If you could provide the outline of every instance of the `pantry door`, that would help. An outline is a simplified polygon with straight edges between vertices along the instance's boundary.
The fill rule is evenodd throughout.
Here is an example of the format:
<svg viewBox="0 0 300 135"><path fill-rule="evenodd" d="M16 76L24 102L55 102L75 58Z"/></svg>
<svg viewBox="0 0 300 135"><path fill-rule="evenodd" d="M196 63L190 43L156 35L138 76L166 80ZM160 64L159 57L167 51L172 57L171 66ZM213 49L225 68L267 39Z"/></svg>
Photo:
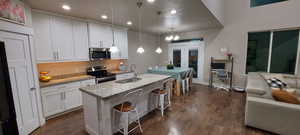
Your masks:
<svg viewBox="0 0 300 135"><path fill-rule="evenodd" d="M169 55L169 61L173 63L175 67L186 68L193 68L194 72L195 71L193 76L194 78L194 80L193 81L197 83L203 83L204 69L204 48L205 50L204 42L202 41L190 41L188 42L176 43L172 43L168 45L169 49L168 48Z"/></svg>
<svg viewBox="0 0 300 135"><path fill-rule="evenodd" d="M26 135L30 133L39 126L39 122L37 102L37 94L34 82L34 77L31 58L30 54L29 43L29 37L24 35L17 34L5 32L0 32L0 41L3 41L5 44L5 48L9 70L10 79L12 87L13 96L16 113L17 120L19 132L20 135Z"/></svg>

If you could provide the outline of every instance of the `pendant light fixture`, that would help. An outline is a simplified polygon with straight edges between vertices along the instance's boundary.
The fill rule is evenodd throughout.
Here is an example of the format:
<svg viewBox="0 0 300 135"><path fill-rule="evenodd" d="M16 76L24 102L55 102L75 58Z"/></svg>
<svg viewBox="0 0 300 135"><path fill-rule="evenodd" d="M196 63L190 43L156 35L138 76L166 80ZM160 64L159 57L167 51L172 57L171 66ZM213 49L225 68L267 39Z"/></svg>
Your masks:
<svg viewBox="0 0 300 135"><path fill-rule="evenodd" d="M160 40L161 35L159 33L158 44L159 46L158 47L155 51L156 53L161 54L162 52L162 50L160 46L161 43ZM158 16L157 21L158 23L156 24L159 24L159 20L161 13L161 11L158 11L157 14Z"/></svg>
<svg viewBox="0 0 300 135"><path fill-rule="evenodd" d="M138 14L139 22L139 43L140 45L137 50L138 51L136 52L141 54L145 52L145 51L142 45L141 38L141 9L143 4L142 0L138 0L137 5L138 9L140 10Z"/></svg>
<svg viewBox="0 0 300 135"><path fill-rule="evenodd" d="M174 33L174 28L171 28L171 34L171 35L166 36L165 39L167 41L171 42L172 41L176 41L180 39L180 36L178 35L173 35L172 33Z"/></svg>
<svg viewBox="0 0 300 135"><path fill-rule="evenodd" d="M111 0L112 2L110 3L112 15L112 26L111 24L112 34L113 42L111 48L110 46L110 51L111 53L115 53L119 52L119 50L117 46L115 44L115 40L114 25L114 12L113 5L113 0Z"/></svg>

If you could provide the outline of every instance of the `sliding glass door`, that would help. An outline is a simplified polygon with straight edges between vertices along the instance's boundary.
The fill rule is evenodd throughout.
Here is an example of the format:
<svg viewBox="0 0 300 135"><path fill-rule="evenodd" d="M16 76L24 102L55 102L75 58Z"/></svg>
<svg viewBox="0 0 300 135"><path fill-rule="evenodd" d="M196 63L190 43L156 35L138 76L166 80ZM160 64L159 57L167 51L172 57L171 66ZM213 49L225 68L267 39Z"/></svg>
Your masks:
<svg viewBox="0 0 300 135"><path fill-rule="evenodd" d="M189 53L188 56L188 62L189 68L193 68L194 72L193 77L196 78L197 78L198 72L198 59L199 61L198 56L198 51L199 53L198 49L191 49L187 52Z"/></svg>
<svg viewBox="0 0 300 135"><path fill-rule="evenodd" d="M299 31L300 30L284 30L286 31L265 32L261 32L249 33L248 36L247 63L246 61L246 72L261 72L280 73L295 74L295 70L298 58Z"/></svg>
<svg viewBox="0 0 300 135"><path fill-rule="evenodd" d="M173 50L173 65L176 67L181 67L181 49L175 49L177 50Z"/></svg>

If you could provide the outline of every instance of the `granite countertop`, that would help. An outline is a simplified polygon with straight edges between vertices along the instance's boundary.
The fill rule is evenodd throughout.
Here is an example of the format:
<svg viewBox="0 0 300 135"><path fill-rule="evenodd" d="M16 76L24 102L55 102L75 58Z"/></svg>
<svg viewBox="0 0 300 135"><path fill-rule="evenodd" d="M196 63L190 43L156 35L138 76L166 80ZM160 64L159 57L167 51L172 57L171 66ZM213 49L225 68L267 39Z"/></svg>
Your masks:
<svg viewBox="0 0 300 135"><path fill-rule="evenodd" d="M40 82L40 87L42 88L55 85L67 83L78 81L85 80L94 79L95 77L89 75L83 74L79 73L81 74L75 74L65 75L53 77L53 79L48 82Z"/></svg>
<svg viewBox="0 0 300 135"><path fill-rule="evenodd" d="M113 70L109 71L111 73L116 74L120 74L129 73L133 71L129 71L125 70L127 71L117 70Z"/></svg>
<svg viewBox="0 0 300 135"><path fill-rule="evenodd" d="M79 89L83 92L85 92L89 94L103 98L108 98L115 95L122 93L127 91L145 86L155 82L164 80L171 77L172 76L153 74L142 74L137 76L139 77L137 78L141 78L141 80L134 82L121 84L114 81L107 82L90 86L84 87Z"/></svg>

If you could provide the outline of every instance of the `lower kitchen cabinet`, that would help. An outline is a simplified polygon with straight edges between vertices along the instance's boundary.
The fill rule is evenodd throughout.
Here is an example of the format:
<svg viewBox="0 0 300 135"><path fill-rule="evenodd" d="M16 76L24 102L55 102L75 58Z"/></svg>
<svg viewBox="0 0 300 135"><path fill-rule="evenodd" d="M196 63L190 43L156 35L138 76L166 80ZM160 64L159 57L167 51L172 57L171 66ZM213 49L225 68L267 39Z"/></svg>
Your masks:
<svg viewBox="0 0 300 135"><path fill-rule="evenodd" d="M44 116L49 118L51 116L59 114L63 112L71 110L82 105L82 95L80 90L79 89L80 87L84 87L88 85L92 85L95 84L95 79L90 79L92 80L87 80L69 83L46 87L41 89L42 97L42 101L44 113Z"/></svg>

